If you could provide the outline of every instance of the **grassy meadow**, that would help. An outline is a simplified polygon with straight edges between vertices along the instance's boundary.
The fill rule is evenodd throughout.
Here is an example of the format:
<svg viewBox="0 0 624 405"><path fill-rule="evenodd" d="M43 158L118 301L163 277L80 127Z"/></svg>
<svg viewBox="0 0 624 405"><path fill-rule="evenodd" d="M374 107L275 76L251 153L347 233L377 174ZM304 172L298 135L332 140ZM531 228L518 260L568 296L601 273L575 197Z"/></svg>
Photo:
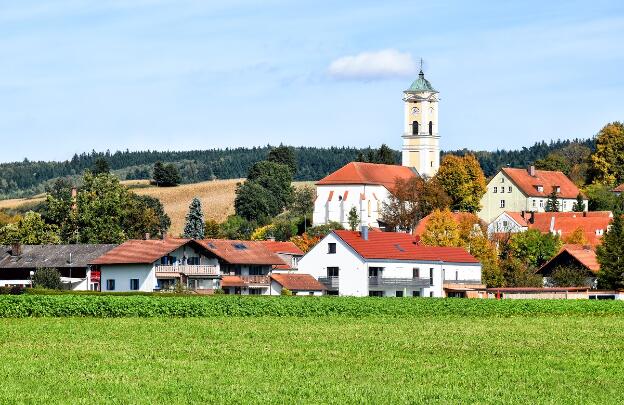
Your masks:
<svg viewBox="0 0 624 405"><path fill-rule="evenodd" d="M219 317L197 318L42 318L0 319L0 375L0 398L7 403L309 403L611 403L620 401L621 382L624 377L624 317L555 316L498 318L486 317L469 318L441 316L425 318L386 317Z"/></svg>

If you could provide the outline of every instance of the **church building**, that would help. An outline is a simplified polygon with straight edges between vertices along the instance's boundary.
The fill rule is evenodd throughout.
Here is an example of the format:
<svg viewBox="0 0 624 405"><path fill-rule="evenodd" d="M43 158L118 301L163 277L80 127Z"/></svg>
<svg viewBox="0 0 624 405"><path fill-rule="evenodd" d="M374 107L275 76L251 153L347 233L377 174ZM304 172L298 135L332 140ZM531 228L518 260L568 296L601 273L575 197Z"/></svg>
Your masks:
<svg viewBox="0 0 624 405"><path fill-rule="evenodd" d="M402 166L356 162L349 163L316 183L316 196L313 218L313 225L320 225L335 221L341 223L345 228L349 228L348 219L349 211L356 206L362 225L376 228L384 225L380 220L383 204L394 191L396 178L407 179L414 176L433 177L439 168L440 156L438 125L438 93L424 76L421 69L419 76L403 94L404 112Z"/></svg>

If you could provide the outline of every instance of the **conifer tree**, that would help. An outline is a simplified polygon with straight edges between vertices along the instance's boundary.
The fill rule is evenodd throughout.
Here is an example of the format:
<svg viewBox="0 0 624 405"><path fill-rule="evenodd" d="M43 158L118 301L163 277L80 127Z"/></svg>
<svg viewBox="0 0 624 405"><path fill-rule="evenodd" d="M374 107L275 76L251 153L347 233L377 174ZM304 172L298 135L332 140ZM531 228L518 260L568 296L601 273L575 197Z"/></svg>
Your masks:
<svg viewBox="0 0 624 405"><path fill-rule="evenodd" d="M197 239L204 239L205 233L205 222L200 200L196 196L191 203L189 207L189 212L186 217L186 221L183 236L184 238Z"/></svg>
<svg viewBox="0 0 624 405"><path fill-rule="evenodd" d="M360 217L359 217L357 208L355 206L353 207L352 207L348 214L348 221L350 228L351 232L357 230L357 228L360 222Z"/></svg>
<svg viewBox="0 0 624 405"><path fill-rule="evenodd" d="M580 193L579 193L576 198L576 202L574 203L573 204L572 210L575 212L581 212L585 211L585 204L583 199L583 195Z"/></svg>
<svg viewBox="0 0 624 405"><path fill-rule="evenodd" d="M548 212L559 212L559 203L557 193L555 189L553 187L553 190L549 196L545 207L545 211Z"/></svg>
<svg viewBox="0 0 624 405"><path fill-rule="evenodd" d="M597 258L600 265L600 270L598 274L598 287L604 289L619 289L624 287L624 222L620 213L616 214L609 230L602 240L602 244L597 249Z"/></svg>

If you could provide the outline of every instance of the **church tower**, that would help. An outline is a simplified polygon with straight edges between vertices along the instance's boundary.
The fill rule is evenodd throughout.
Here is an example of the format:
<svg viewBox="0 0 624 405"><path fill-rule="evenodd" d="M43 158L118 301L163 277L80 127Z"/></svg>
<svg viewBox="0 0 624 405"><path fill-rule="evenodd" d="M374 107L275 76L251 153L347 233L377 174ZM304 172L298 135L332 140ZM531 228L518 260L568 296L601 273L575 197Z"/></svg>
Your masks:
<svg viewBox="0 0 624 405"><path fill-rule="evenodd" d="M440 153L438 127L438 93L424 77L424 73L421 68L419 76L404 93L403 99L404 103L404 122L402 160L402 165L415 168L421 176L431 177L435 175L439 167L440 161Z"/></svg>

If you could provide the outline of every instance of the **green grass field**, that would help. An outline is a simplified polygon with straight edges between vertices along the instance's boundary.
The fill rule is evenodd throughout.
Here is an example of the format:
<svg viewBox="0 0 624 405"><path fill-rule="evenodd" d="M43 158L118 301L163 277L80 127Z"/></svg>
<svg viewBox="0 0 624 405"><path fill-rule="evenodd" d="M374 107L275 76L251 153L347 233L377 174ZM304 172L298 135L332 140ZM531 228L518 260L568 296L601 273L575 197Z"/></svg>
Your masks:
<svg viewBox="0 0 624 405"><path fill-rule="evenodd" d="M451 316L429 317L269 317L145 318L45 318L0 319L0 403L83 403L104 402L127 403L178 403L201 402L269 403L614 403L622 401L621 387L624 380L624 318L620 316L595 317L573 315L569 316L465 317Z"/></svg>

